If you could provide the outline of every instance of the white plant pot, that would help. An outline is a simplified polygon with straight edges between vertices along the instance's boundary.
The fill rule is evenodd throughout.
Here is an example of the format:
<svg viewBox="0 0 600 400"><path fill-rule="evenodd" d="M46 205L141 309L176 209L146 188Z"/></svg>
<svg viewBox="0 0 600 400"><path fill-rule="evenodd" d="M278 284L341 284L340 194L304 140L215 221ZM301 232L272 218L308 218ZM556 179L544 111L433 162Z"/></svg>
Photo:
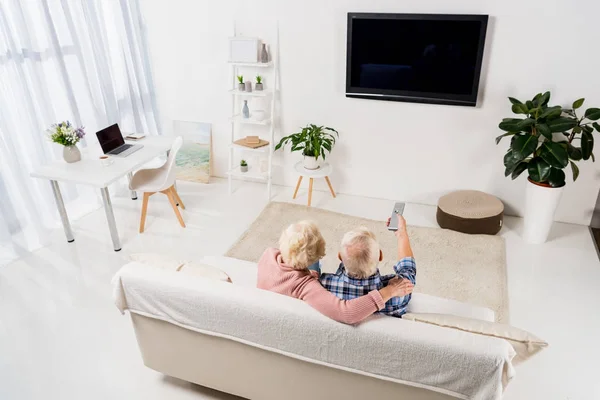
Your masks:
<svg viewBox="0 0 600 400"><path fill-rule="evenodd" d="M523 239L529 243L540 244L546 241L552 226L555 212L560 200L564 187L556 188L539 185L528 181L526 191L526 199L524 221Z"/></svg>
<svg viewBox="0 0 600 400"><path fill-rule="evenodd" d="M320 168L320 161L318 160L314 157L308 156L304 156L304 160L303 164L305 169L311 170L315 170Z"/></svg>

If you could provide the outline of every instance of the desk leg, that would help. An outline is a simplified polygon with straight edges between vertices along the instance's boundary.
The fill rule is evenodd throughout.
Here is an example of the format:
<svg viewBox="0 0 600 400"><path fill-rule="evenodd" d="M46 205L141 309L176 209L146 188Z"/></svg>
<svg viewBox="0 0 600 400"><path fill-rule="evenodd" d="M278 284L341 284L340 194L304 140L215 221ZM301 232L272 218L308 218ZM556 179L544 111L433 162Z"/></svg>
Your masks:
<svg viewBox="0 0 600 400"><path fill-rule="evenodd" d="M50 181L52 188L54 197L61 219L64 231L68 242L70 243L74 241L74 237L73 234L68 217L60 190L58 182L54 180Z"/></svg>
<svg viewBox="0 0 600 400"><path fill-rule="evenodd" d="M312 206L311 205L312 199L313 179L313 178L310 178L309 183L308 201L308 207Z"/></svg>
<svg viewBox="0 0 600 400"><path fill-rule="evenodd" d="M114 215L111 201L108 189L107 187L101 189L101 192L105 211L114 248L115 251L120 251L121 249L120 239L119 238Z"/></svg>
<svg viewBox="0 0 600 400"><path fill-rule="evenodd" d="M131 190L130 192L132 201L133 200L137 200L137 192L135 190ZM129 172L128 175L127 174L129 184L131 184L131 181L133 177L133 173Z"/></svg>

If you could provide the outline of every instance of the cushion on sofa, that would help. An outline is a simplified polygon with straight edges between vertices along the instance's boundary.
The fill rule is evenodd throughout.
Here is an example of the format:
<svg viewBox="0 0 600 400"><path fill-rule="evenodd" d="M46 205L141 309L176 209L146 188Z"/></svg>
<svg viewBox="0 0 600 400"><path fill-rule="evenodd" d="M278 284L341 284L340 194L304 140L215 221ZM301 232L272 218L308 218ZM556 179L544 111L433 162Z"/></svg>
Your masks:
<svg viewBox="0 0 600 400"><path fill-rule="evenodd" d="M407 307L407 312L415 314L430 313L455 315L455 316L482 320L492 322L496 321L494 311L488 308L462 302L455 300L443 298L422 293L413 293L411 300Z"/></svg>
<svg viewBox="0 0 600 400"><path fill-rule="evenodd" d="M173 257L160 254L152 253L136 253L129 256L130 260L155 267L160 268L171 270L178 270L185 262L185 260L180 260Z"/></svg>
<svg viewBox="0 0 600 400"><path fill-rule="evenodd" d="M180 260L173 257L154 253L138 253L130 255L130 259L136 262L154 267L163 269L181 272L186 275L200 276L206 278L219 280L227 282L232 282L228 274L213 265L209 265L205 263L200 263L192 261Z"/></svg>
<svg viewBox="0 0 600 400"><path fill-rule="evenodd" d="M526 331L504 324L444 314L427 313L419 314L408 313L403 316L403 319L427 323L443 327L451 328L481 335L501 338L507 340L515 350L516 354L512 364L517 364L526 360L543 349L548 346L548 343L534 335Z"/></svg>
<svg viewBox="0 0 600 400"><path fill-rule="evenodd" d="M177 270L183 274L195 276L200 276L205 278L214 279L226 282L232 282L232 281L228 274L217 268L216 267L200 263L192 262L187 262Z"/></svg>

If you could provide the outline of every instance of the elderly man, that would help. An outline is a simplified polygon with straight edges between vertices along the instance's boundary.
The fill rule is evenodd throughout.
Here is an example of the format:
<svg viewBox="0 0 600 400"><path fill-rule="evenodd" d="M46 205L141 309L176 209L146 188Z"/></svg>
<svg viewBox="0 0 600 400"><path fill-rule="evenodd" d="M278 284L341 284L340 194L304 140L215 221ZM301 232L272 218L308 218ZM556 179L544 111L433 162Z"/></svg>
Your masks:
<svg viewBox="0 0 600 400"><path fill-rule="evenodd" d="M336 273L332 274L325 273L320 276L320 281L326 289L341 299L348 300L362 296L373 290L378 290L386 286L390 280L397 276L402 279L410 281L411 285L410 292L402 297L395 297L387 301L384 308L379 312L396 317L400 317L406 312L406 308L411 298L412 287L415 283L416 273L416 266L406 229L406 221L402 216L398 216L398 229L395 233L398 243L398 261L393 268L396 274L380 275L377 265L383 259L383 255L375 236L372 232L365 228L355 229L345 234L342 240L341 247L338 257L342 261Z"/></svg>

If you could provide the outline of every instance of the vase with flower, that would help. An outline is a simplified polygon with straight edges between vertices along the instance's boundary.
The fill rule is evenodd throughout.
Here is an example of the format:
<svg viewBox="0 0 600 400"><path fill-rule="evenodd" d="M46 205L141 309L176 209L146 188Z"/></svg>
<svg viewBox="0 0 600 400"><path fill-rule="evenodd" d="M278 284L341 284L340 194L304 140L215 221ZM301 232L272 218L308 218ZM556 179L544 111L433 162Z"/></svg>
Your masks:
<svg viewBox="0 0 600 400"><path fill-rule="evenodd" d="M81 153L77 146L77 144L85 135L84 127L75 127L68 121L64 121L58 123L52 124L47 131L50 139L53 142L64 146L63 151L63 158L68 163L76 162L81 160Z"/></svg>

